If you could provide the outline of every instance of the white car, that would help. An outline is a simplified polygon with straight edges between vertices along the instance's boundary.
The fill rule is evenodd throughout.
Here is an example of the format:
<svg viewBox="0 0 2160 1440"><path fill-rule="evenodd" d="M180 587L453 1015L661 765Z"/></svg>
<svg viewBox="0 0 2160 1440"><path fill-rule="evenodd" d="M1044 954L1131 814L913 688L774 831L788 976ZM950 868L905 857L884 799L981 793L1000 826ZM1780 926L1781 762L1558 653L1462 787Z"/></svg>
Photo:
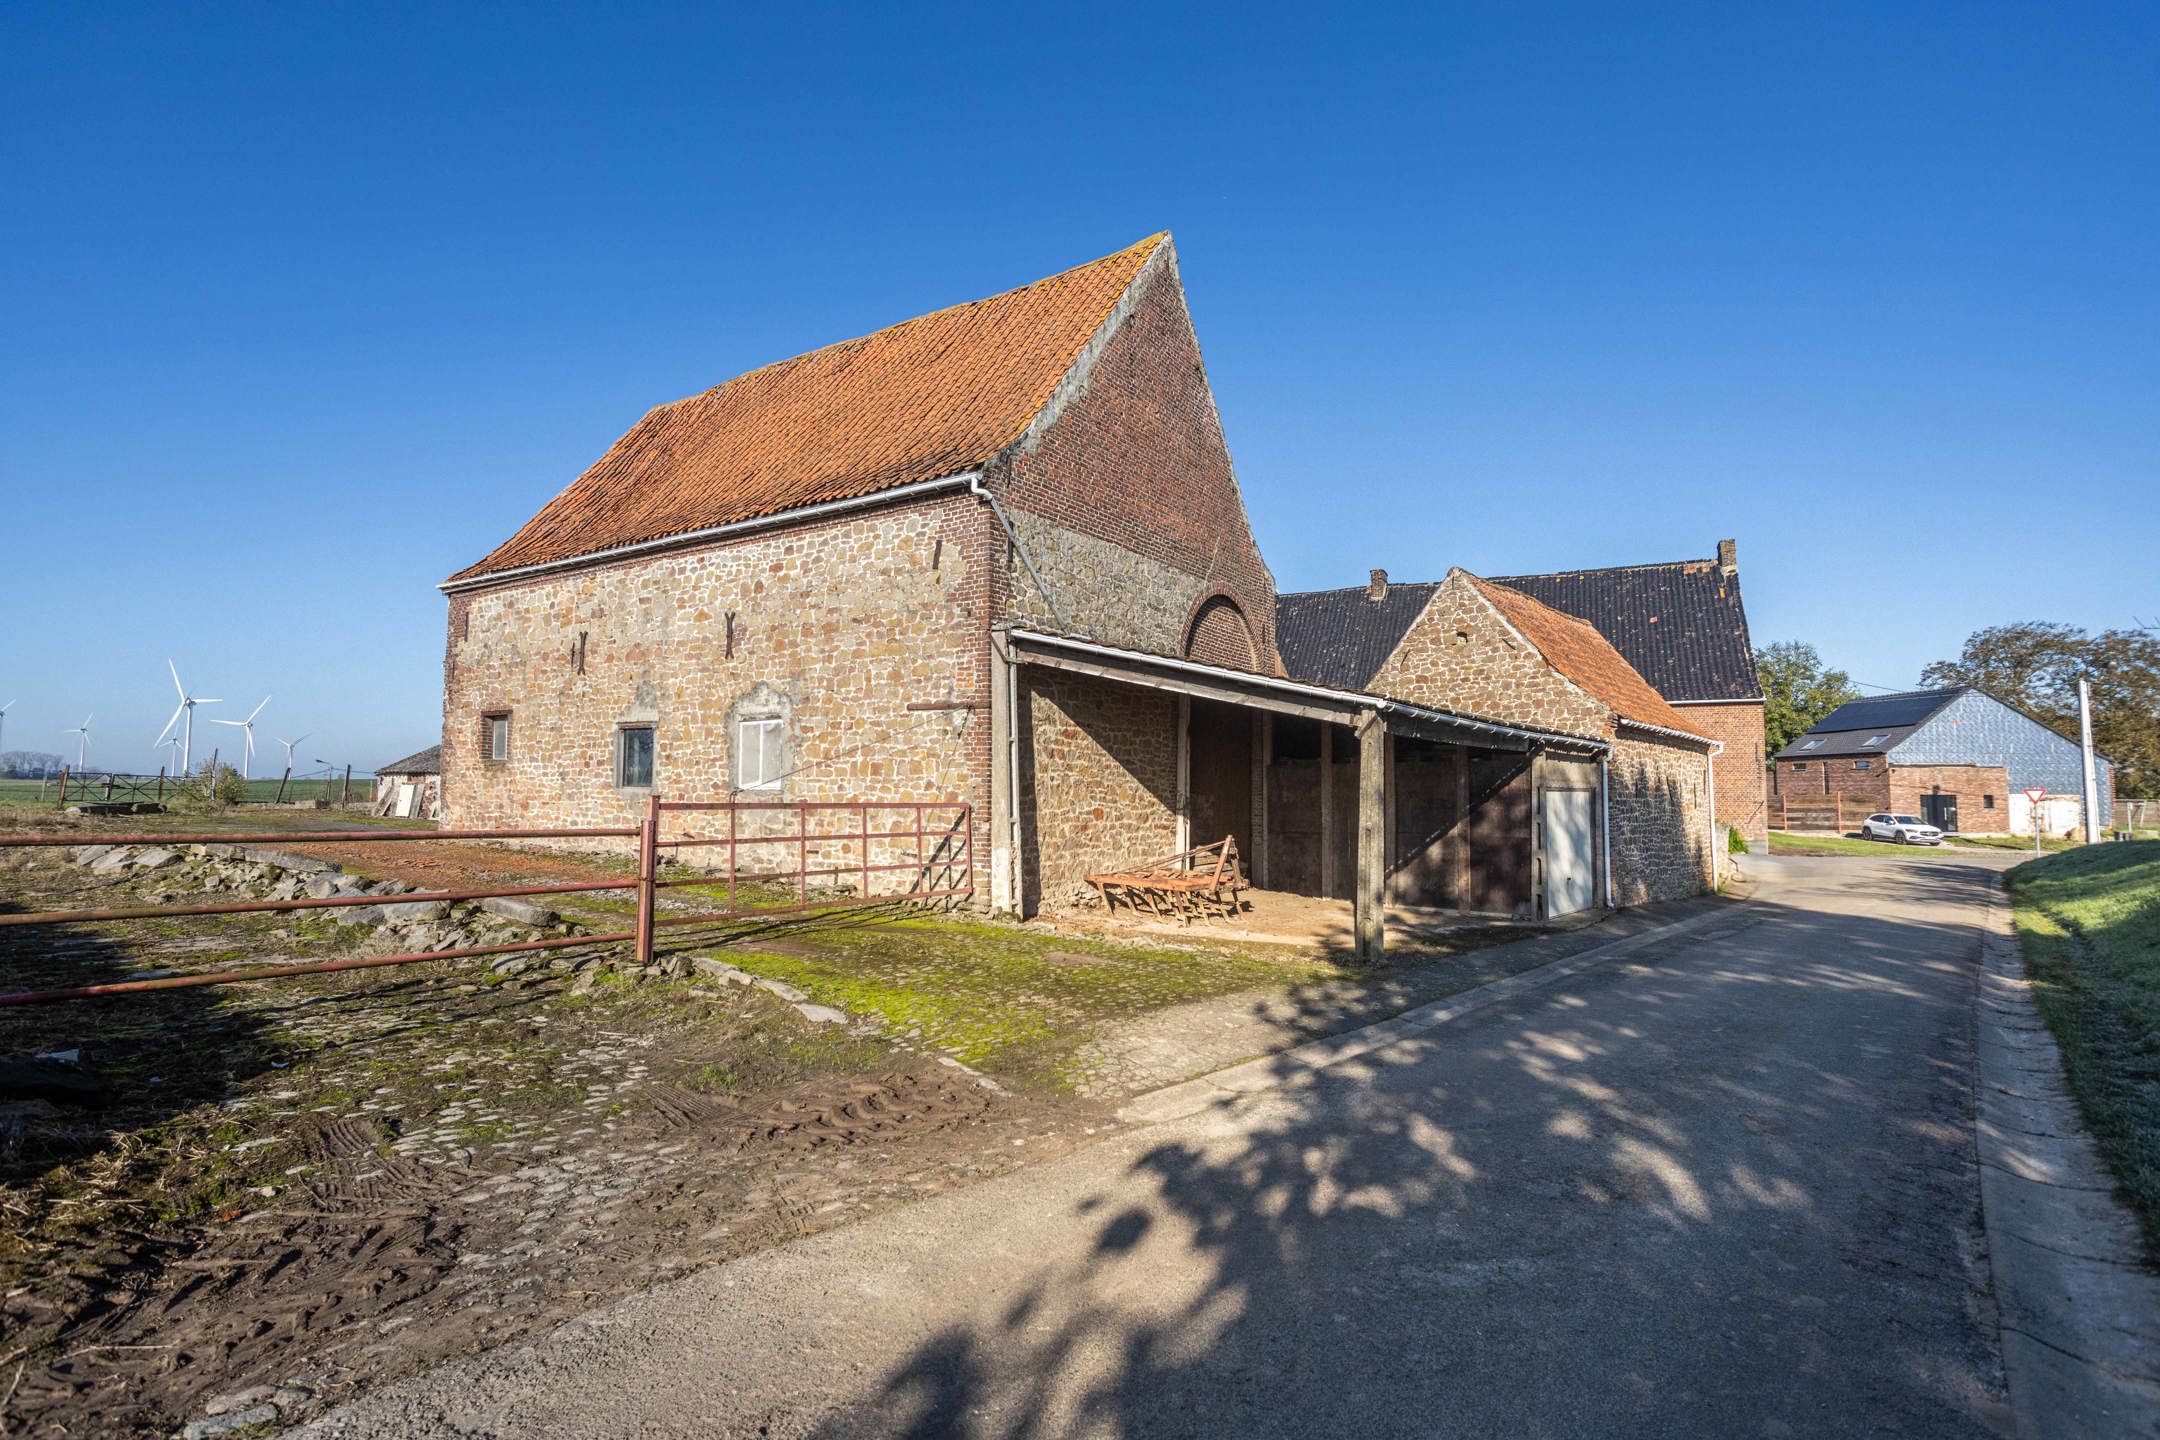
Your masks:
<svg viewBox="0 0 2160 1440"><path fill-rule="evenodd" d="M1887 813L1878 813L1868 817L1863 825L1862 832L1864 838L1886 840L1901 844L1919 844L1938 845L1944 842L1944 833L1938 828L1925 822L1917 816Z"/></svg>

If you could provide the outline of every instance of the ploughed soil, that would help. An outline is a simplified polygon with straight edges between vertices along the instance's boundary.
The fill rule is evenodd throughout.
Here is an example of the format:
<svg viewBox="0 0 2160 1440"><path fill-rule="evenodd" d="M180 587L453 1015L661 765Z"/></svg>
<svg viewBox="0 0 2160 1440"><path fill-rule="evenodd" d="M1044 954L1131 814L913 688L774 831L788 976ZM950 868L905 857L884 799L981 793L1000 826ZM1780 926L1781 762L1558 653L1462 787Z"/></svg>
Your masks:
<svg viewBox="0 0 2160 1440"><path fill-rule="evenodd" d="M244 1391L246 1407L274 1398L281 1427L365 1387L526 1334L677 1274L1067 1149L1103 1118L1090 1102L1054 1093L1012 1094L952 1065L927 1047L849 1023L817 1024L765 989L578 966L588 952L567 949L503 975L471 959L1 1010L0 1161L0 1432L12 1436L166 1436ZM0 929L0 990L328 955L356 942L322 919L272 915ZM371 875L445 889L532 875L611 875L609 860L444 845L305 848ZM0 851L0 911L138 902L146 878L93 876L58 851Z"/></svg>

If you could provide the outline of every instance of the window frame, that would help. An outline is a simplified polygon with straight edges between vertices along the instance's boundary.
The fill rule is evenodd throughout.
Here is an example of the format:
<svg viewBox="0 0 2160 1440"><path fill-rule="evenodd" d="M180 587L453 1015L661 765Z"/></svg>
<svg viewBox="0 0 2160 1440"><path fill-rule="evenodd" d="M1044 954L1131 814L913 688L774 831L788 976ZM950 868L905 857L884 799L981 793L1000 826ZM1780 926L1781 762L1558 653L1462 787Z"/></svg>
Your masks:
<svg viewBox="0 0 2160 1440"><path fill-rule="evenodd" d="M743 792L769 793L783 789L785 773L767 774L767 762L772 753L770 737L777 735L784 738L787 722L786 717L770 715L745 715L737 717L733 742L737 789ZM753 781L744 742L746 733L754 729L757 733L758 780Z"/></svg>
<svg viewBox="0 0 2160 1440"><path fill-rule="evenodd" d="M657 725L648 721L618 723L616 727L614 750L614 786L619 790L644 792L653 789L657 772ZM645 774L642 782L635 782L628 778L627 764L630 752L630 738L633 733L645 736Z"/></svg>
<svg viewBox="0 0 2160 1440"><path fill-rule="evenodd" d="M508 764L512 755L511 723L512 711L506 709L482 712L481 751L483 762L492 765ZM501 744L499 754L497 744L498 726Z"/></svg>

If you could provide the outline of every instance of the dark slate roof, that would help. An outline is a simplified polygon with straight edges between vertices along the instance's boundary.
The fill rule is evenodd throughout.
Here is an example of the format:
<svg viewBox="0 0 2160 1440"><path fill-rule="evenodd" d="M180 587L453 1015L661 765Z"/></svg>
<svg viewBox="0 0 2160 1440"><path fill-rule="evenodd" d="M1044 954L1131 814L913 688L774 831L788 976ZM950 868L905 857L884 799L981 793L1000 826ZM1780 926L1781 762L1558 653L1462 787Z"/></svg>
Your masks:
<svg viewBox="0 0 2160 1440"><path fill-rule="evenodd" d="M1762 696L1737 575L1727 575L1715 558L1538 575L1490 577L1595 627L1662 696L1673 702L1757 699Z"/></svg>
<svg viewBox="0 0 2160 1440"><path fill-rule="evenodd" d="M1966 690L1964 686L1863 698L1841 706L1772 758L1793 760L1886 754Z"/></svg>
<svg viewBox="0 0 2160 1440"><path fill-rule="evenodd" d="M1439 587L1437 583L1390 583L1382 600L1369 599L1367 586L1279 595L1276 622L1278 650L1290 679L1348 690L1363 690L1392 653Z"/></svg>
<svg viewBox="0 0 2160 1440"><path fill-rule="evenodd" d="M440 774L440 744L415 753L393 763L377 767L374 773L378 775Z"/></svg>

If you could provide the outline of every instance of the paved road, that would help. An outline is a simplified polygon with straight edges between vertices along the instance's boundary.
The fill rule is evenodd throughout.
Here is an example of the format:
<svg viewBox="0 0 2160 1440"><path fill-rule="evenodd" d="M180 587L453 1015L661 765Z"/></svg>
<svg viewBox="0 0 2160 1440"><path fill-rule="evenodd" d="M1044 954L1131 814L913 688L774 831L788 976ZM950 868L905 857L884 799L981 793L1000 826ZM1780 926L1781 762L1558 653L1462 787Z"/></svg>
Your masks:
<svg viewBox="0 0 2160 1440"><path fill-rule="evenodd" d="M1197 1118L1137 1130L1052 1163L695 1276L604 1310L559 1331L382 1392L304 1432L312 1437L1113 1436L1978 1436L1998 1433L2004 1413L1977 1226L1970 1053L1979 923L1992 856L1778 860L1760 897L1717 926Z"/></svg>

